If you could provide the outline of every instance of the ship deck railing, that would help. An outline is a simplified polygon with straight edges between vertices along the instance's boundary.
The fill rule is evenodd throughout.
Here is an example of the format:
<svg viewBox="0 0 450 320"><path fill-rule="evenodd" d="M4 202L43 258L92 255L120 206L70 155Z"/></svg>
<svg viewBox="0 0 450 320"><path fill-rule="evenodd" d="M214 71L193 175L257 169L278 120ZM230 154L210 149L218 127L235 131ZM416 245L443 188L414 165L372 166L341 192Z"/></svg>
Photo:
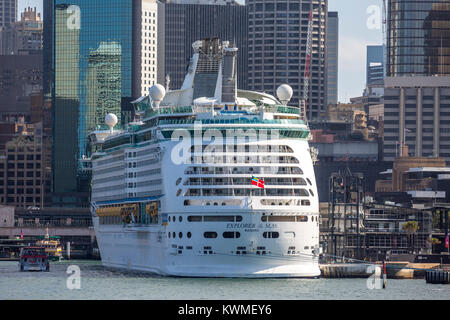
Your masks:
<svg viewBox="0 0 450 320"><path fill-rule="evenodd" d="M155 110L147 103L142 103L140 109L145 111L144 118L149 118L157 115L161 115L168 114L168 115L175 114L194 114L193 106L181 106L177 107L171 106L161 106L159 109ZM299 108L280 105L272 105L264 104L257 107L263 108L265 112L272 113L279 113L288 114L299 115ZM238 112L249 111L247 106L237 106L237 110L234 112ZM224 106L221 110L231 113L234 111L228 110Z"/></svg>
<svg viewBox="0 0 450 320"><path fill-rule="evenodd" d="M165 125L194 124L197 120L203 124L210 124L214 125L221 124L292 124L303 125L306 123L302 120L290 119L275 119L271 120L265 119L260 119L258 116L253 119L244 118L232 119L204 119L200 120L188 119L165 119L159 121L159 125Z"/></svg>

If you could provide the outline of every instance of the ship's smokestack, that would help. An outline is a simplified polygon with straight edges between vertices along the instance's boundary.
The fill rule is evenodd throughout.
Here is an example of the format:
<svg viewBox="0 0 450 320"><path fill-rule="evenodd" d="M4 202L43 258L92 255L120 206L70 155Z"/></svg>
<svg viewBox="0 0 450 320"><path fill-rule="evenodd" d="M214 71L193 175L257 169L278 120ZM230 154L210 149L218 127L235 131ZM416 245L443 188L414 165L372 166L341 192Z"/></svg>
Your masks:
<svg viewBox="0 0 450 320"><path fill-rule="evenodd" d="M238 49L234 47L230 47L228 48L224 48L223 52L222 75L222 102L235 103L237 96L237 57Z"/></svg>

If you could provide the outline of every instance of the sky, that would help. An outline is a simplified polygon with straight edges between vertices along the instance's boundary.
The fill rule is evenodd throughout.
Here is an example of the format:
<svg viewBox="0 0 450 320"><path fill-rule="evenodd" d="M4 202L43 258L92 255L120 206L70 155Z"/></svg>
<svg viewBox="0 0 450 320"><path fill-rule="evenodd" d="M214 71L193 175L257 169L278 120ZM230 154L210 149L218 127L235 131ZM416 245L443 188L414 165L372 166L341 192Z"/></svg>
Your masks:
<svg viewBox="0 0 450 320"><path fill-rule="evenodd" d="M338 93L340 102L349 102L349 99L361 95L365 86L366 72L366 45L381 45L383 41L383 35L381 25L381 18L382 0L329 0L329 11L338 11L339 19L339 58ZM24 7L37 7L38 12L42 12L42 0L19 0L19 16Z"/></svg>

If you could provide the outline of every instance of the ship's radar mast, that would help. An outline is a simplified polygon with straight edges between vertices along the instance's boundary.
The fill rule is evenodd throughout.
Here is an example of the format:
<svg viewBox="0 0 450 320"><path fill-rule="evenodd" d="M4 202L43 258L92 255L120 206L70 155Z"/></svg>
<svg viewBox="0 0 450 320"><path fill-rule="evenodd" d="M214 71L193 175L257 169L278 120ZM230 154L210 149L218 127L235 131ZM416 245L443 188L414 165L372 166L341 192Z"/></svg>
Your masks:
<svg viewBox="0 0 450 320"><path fill-rule="evenodd" d="M161 102L164 98L166 94L166 90L165 89L162 85L158 84L154 84L150 89L150 96L152 100L154 105L153 108L155 109L159 109L159 106Z"/></svg>
<svg viewBox="0 0 450 320"><path fill-rule="evenodd" d="M107 115L106 115L105 119L105 123L108 125L110 129L110 133L112 134L114 130L114 126L118 123L118 119L116 115L111 113Z"/></svg>
<svg viewBox="0 0 450 320"><path fill-rule="evenodd" d="M293 95L293 90L289 85L286 84L280 85L277 90L277 95L278 99L282 102L283 105L287 105L287 104L291 99Z"/></svg>

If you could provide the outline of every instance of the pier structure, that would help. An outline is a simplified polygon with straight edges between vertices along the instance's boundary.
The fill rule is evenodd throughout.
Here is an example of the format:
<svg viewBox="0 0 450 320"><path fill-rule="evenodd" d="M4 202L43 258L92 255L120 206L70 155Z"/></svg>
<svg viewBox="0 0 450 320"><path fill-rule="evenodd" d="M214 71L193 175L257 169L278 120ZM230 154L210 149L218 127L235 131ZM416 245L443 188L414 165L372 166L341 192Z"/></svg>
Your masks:
<svg viewBox="0 0 450 320"><path fill-rule="evenodd" d="M70 242L71 254L71 258L87 258L95 256L96 240L89 209L68 209L64 208L24 209L5 206L0 206L0 238L3 245L3 251L6 251L9 241L22 239L19 244L27 245L33 243L40 237L45 236L47 232L51 236L59 236L64 257L66 254L67 243ZM15 245L11 245L9 249L13 257L17 254L20 246Z"/></svg>

